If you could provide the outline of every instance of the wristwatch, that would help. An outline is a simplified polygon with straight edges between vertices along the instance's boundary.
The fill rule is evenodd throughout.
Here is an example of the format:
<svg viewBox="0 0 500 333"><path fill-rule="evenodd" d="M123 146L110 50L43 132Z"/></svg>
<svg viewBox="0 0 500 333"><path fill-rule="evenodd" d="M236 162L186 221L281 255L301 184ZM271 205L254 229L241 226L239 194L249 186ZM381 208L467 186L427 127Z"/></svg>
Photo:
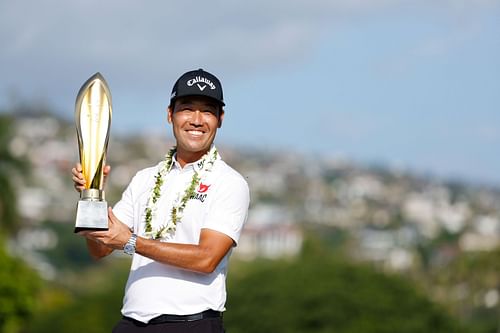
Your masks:
<svg viewBox="0 0 500 333"><path fill-rule="evenodd" d="M132 234L130 238L124 246L124 248L123 249L126 254L132 255L135 253L136 249L136 245L137 235L133 233Z"/></svg>

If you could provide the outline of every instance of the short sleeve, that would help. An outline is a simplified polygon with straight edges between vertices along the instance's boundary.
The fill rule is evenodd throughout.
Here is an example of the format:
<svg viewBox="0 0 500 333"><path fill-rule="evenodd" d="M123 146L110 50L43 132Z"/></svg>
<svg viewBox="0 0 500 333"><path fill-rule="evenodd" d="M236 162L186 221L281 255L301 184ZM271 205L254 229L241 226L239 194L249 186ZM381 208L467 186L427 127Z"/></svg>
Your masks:
<svg viewBox="0 0 500 333"><path fill-rule="evenodd" d="M121 199L114 205L113 210L114 215L122 222L128 226L129 228L133 228L134 220L134 211L133 188L132 190L134 178L123 193Z"/></svg>
<svg viewBox="0 0 500 333"><path fill-rule="evenodd" d="M222 177L217 182L215 194L211 201L209 209L204 223L202 227L214 230L225 234L232 238L236 245L237 244L244 224L247 218L250 199L249 189L246 181L239 174L226 177Z"/></svg>
<svg viewBox="0 0 500 333"><path fill-rule="evenodd" d="M140 200L145 193L149 191L149 183L152 179L151 174L157 171L157 167L150 167L137 172L124 192L119 202L114 206L113 211L116 217L125 224L137 232L137 231L134 227L136 218L138 214L137 210L140 206Z"/></svg>

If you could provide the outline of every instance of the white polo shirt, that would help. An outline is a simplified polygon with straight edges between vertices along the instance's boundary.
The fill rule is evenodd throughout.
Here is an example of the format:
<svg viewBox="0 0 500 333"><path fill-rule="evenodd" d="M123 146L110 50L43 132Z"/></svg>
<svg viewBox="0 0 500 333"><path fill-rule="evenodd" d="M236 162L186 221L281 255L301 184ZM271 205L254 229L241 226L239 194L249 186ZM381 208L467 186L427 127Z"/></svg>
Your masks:
<svg viewBox="0 0 500 333"><path fill-rule="evenodd" d="M231 250L211 274L196 273L160 263L138 254L134 254L128 280L126 286L122 314L145 323L158 315L165 314L188 315L211 309L224 312L226 297L226 277L228 262ZM248 184L242 176L219 158L198 186L194 198L190 199L185 207L182 219L178 224L174 235L163 241L175 243L198 244L201 229L207 228L226 234L237 243L248 212L249 202L249 193ZM145 208L155 181L154 177L157 173L159 165L139 171L134 177L113 210L115 215L124 223L131 227L138 236L144 235L145 221ZM199 170L198 162L191 163L181 169L174 156L174 165L164 180L161 196L159 200L156 221L166 221L171 208L179 193L184 191L190 183L194 172ZM158 226L153 225L153 230Z"/></svg>

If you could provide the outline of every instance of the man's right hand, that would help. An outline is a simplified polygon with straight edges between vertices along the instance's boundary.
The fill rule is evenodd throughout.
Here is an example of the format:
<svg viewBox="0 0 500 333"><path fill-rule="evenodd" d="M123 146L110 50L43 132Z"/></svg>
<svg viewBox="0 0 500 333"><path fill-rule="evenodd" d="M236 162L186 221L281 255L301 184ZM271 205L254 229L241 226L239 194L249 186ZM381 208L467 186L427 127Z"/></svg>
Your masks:
<svg viewBox="0 0 500 333"><path fill-rule="evenodd" d="M86 182L83 175L82 171L83 171L82 167L80 163L76 163L74 168L72 168L72 179L74 183L74 187L77 192L81 192L85 188L85 184ZM111 168L108 164L104 168L103 172L104 176L104 184L102 185L105 185L107 177L110 172Z"/></svg>

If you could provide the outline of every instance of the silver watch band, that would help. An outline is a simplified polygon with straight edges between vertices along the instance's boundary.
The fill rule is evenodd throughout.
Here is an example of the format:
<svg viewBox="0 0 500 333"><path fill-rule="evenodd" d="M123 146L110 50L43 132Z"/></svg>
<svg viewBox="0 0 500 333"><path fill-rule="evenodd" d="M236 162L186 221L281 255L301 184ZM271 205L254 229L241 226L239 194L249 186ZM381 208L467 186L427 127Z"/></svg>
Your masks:
<svg viewBox="0 0 500 333"><path fill-rule="evenodd" d="M131 236L127 242L124 246L124 252L127 254L132 255L135 253L136 247L137 235L133 233L132 232Z"/></svg>

